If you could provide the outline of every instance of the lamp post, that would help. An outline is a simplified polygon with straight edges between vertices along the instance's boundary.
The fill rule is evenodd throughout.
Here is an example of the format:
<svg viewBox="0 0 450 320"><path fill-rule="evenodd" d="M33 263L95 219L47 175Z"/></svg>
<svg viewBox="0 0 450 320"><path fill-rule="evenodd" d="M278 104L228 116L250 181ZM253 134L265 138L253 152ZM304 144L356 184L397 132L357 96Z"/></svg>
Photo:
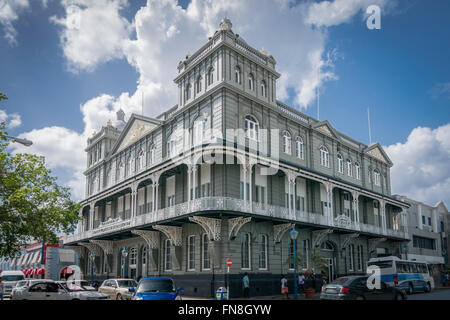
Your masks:
<svg viewBox="0 0 450 320"><path fill-rule="evenodd" d="M33 143L32 141L25 139L18 138L16 137L6 136L7 139L11 140L12 143L16 142L28 147L32 145Z"/></svg>
<svg viewBox="0 0 450 320"><path fill-rule="evenodd" d="M296 241L298 234L298 233L295 229L295 227L293 227L293 228L290 232L290 238L291 238L293 242L294 258L294 299L297 300L298 298L298 287L297 280L298 282L297 275L297 270L296 251Z"/></svg>
<svg viewBox="0 0 450 320"><path fill-rule="evenodd" d="M124 259L123 276L123 278L126 278L126 263L127 261L128 251L125 247L122 251L122 255Z"/></svg>
<svg viewBox="0 0 450 320"><path fill-rule="evenodd" d="M95 256L96 256L92 251L89 256L89 257L91 261L91 284L95 283L94 282L94 276L95 260Z"/></svg>

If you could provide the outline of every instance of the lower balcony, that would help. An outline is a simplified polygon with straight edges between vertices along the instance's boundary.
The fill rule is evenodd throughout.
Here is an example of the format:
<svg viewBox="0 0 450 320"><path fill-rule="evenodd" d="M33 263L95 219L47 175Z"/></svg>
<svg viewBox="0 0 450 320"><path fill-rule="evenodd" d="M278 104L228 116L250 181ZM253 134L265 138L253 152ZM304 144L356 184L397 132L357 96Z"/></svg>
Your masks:
<svg viewBox="0 0 450 320"><path fill-rule="evenodd" d="M214 211L236 212L240 214L244 213L278 219L293 222L343 229L356 232L360 232L372 234L380 236L388 236L402 239L406 239L406 235L403 231L388 229L384 230L379 226L354 222L347 215L341 214L334 218L322 214L299 211L289 213L288 208L284 207L264 204L253 202L251 206L249 202L240 199L223 197L205 197L198 199L157 210L149 213L150 206L140 209L137 216L131 218L131 212L127 211L122 213L116 218L102 222L98 221L94 221L94 226L93 230L83 231L79 233L65 237L65 243L71 243L90 238L135 227L147 225L162 221L173 219L197 212Z"/></svg>

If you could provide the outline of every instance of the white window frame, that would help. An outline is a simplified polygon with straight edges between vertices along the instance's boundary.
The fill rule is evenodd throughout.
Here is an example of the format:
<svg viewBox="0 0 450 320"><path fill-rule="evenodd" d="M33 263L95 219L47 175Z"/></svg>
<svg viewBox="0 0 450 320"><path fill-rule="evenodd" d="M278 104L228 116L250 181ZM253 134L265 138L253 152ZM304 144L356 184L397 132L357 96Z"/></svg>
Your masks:
<svg viewBox="0 0 450 320"><path fill-rule="evenodd" d="M240 84L241 84L241 70L239 66L236 66L235 69L235 83Z"/></svg>
<svg viewBox="0 0 450 320"><path fill-rule="evenodd" d="M266 84L264 80L262 80L261 83L261 96L263 97L267 97L267 91Z"/></svg>
<svg viewBox="0 0 450 320"><path fill-rule="evenodd" d="M171 253L172 247L170 239L166 239L164 243L164 271L172 271L172 258Z"/></svg>
<svg viewBox="0 0 450 320"><path fill-rule="evenodd" d="M251 238L250 233L247 233L245 232L241 234L241 270L251 270L251 254L252 256L251 247ZM248 240L247 249L248 252L247 259L246 263L247 261L248 266L244 266L244 257L243 248L244 242L243 244L244 238L245 236Z"/></svg>
<svg viewBox="0 0 450 320"><path fill-rule="evenodd" d="M248 86L250 91L254 91L254 78L252 73L249 74L248 82Z"/></svg>
<svg viewBox="0 0 450 320"><path fill-rule="evenodd" d="M285 130L283 133L283 152L289 155L291 155L292 149L292 137L289 131Z"/></svg>
<svg viewBox="0 0 450 320"><path fill-rule="evenodd" d="M205 232L202 236L202 270L207 271L207 270L211 270L211 259L209 250L210 240L209 241L208 236ZM205 247L205 243L206 241L206 245Z"/></svg>
<svg viewBox="0 0 450 320"><path fill-rule="evenodd" d="M297 158L301 159L302 161L304 158L304 143L302 138L301 137L297 137L296 140L297 154Z"/></svg>
<svg viewBox="0 0 450 320"><path fill-rule="evenodd" d="M195 271L195 235L190 235L187 239L187 271ZM191 254L193 254L193 259L191 259ZM193 242L191 247L191 238ZM192 262L192 266L191 264Z"/></svg>
<svg viewBox="0 0 450 320"><path fill-rule="evenodd" d="M207 74L207 85L210 86L214 83L214 68L212 67L210 67Z"/></svg>
<svg viewBox="0 0 450 320"><path fill-rule="evenodd" d="M355 162L355 173L356 179L360 180L361 178L361 171L360 166L358 162Z"/></svg>
<svg viewBox="0 0 450 320"><path fill-rule="evenodd" d="M350 177L354 176L353 175L352 161L349 158L347 161L347 175Z"/></svg>
<svg viewBox="0 0 450 320"><path fill-rule="evenodd" d="M267 255L268 251L268 239L267 235L263 234L260 234L259 237L258 241L259 255L258 264L259 270L268 270L268 259ZM262 259L262 254L264 254L264 259ZM260 266L263 261L264 266Z"/></svg>
<svg viewBox="0 0 450 320"><path fill-rule="evenodd" d="M343 158L341 154L339 154L337 155L338 167L338 172L342 174L344 174L344 171Z"/></svg>
<svg viewBox="0 0 450 320"><path fill-rule="evenodd" d="M202 89L202 76L198 76L197 78L196 85L196 92L197 94L201 93Z"/></svg>
<svg viewBox="0 0 450 320"><path fill-rule="evenodd" d="M374 178L374 184L377 186L381 186L380 179L381 175L379 171L376 169L373 170Z"/></svg>
<svg viewBox="0 0 450 320"><path fill-rule="evenodd" d="M190 100L192 95L191 94L191 87L192 87L190 83L188 83L187 85L186 83L185 90L185 102L189 101Z"/></svg>
<svg viewBox="0 0 450 320"><path fill-rule="evenodd" d="M330 164L329 163L329 153L328 148L323 145L322 145L319 150L320 150L320 164L325 167L329 168Z"/></svg>
<svg viewBox="0 0 450 320"><path fill-rule="evenodd" d="M139 170L143 170L146 166L145 165L145 154L143 150L141 148L138 154L138 160L139 166Z"/></svg>
<svg viewBox="0 0 450 320"><path fill-rule="evenodd" d="M244 119L245 123L245 127L246 135L247 138L256 141L260 140L259 139L259 123L257 119L253 116L251 115L247 115Z"/></svg>
<svg viewBox="0 0 450 320"><path fill-rule="evenodd" d="M206 119L203 117L199 117L194 121L193 128L193 146L203 145L202 144L203 142L205 137L206 125Z"/></svg>
<svg viewBox="0 0 450 320"><path fill-rule="evenodd" d="M174 134L174 133L170 135L167 141L167 154L168 158L172 158L176 153L177 143L176 138Z"/></svg>

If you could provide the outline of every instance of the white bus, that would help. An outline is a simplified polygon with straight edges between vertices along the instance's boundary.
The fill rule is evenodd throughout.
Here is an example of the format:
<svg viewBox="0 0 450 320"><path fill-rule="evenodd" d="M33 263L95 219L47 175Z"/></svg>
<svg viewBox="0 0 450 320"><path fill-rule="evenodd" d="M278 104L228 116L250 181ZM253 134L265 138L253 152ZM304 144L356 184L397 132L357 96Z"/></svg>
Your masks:
<svg viewBox="0 0 450 320"><path fill-rule="evenodd" d="M417 291L421 291L430 292L434 287L434 281L427 263L418 261L403 260L394 256L387 256L389 257L374 258L370 259L367 264L368 266L378 266L380 270L381 281L385 282L387 284L405 290L409 295Z"/></svg>

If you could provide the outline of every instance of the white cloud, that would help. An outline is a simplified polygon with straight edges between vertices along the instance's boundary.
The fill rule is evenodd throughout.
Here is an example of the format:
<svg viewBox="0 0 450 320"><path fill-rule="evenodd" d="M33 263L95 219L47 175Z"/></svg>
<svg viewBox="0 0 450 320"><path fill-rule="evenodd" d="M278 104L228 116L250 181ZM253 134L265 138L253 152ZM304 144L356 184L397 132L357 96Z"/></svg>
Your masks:
<svg viewBox="0 0 450 320"><path fill-rule="evenodd" d="M405 143L397 143L384 148L395 165L391 170L392 191L395 193L405 195L413 199L425 202L433 205L441 199L448 204L450 203L450 123L434 129L423 127L418 127L412 130Z"/></svg>
<svg viewBox="0 0 450 320"><path fill-rule="evenodd" d="M30 8L30 4L29 0L0 0L0 23L3 27L4 37L10 45L16 45L17 43L16 36L17 38L17 31L14 26L14 22L15 24L19 18L19 15L26 11ZM46 8L49 0L41 0L40 2L44 8Z"/></svg>
<svg viewBox="0 0 450 320"><path fill-rule="evenodd" d="M62 4L66 10L66 16L63 18L51 17L51 21L61 27L60 40L65 55L69 62L69 66L70 70L76 72L80 70L93 70L100 62L104 62L123 57L123 52L122 47L124 40L129 37L131 29L130 23L125 18L120 15L120 10L129 4L126 0L63 0Z"/></svg>
<svg viewBox="0 0 450 320"><path fill-rule="evenodd" d="M21 117L18 113L8 114L7 115L6 111L0 109L0 122L3 122L3 120L6 124L6 128L11 129L18 127L22 124Z"/></svg>
<svg viewBox="0 0 450 320"><path fill-rule="evenodd" d="M437 83L429 92L432 98L435 99L436 99L442 96L448 98L450 98L450 82L446 82L448 83Z"/></svg>

